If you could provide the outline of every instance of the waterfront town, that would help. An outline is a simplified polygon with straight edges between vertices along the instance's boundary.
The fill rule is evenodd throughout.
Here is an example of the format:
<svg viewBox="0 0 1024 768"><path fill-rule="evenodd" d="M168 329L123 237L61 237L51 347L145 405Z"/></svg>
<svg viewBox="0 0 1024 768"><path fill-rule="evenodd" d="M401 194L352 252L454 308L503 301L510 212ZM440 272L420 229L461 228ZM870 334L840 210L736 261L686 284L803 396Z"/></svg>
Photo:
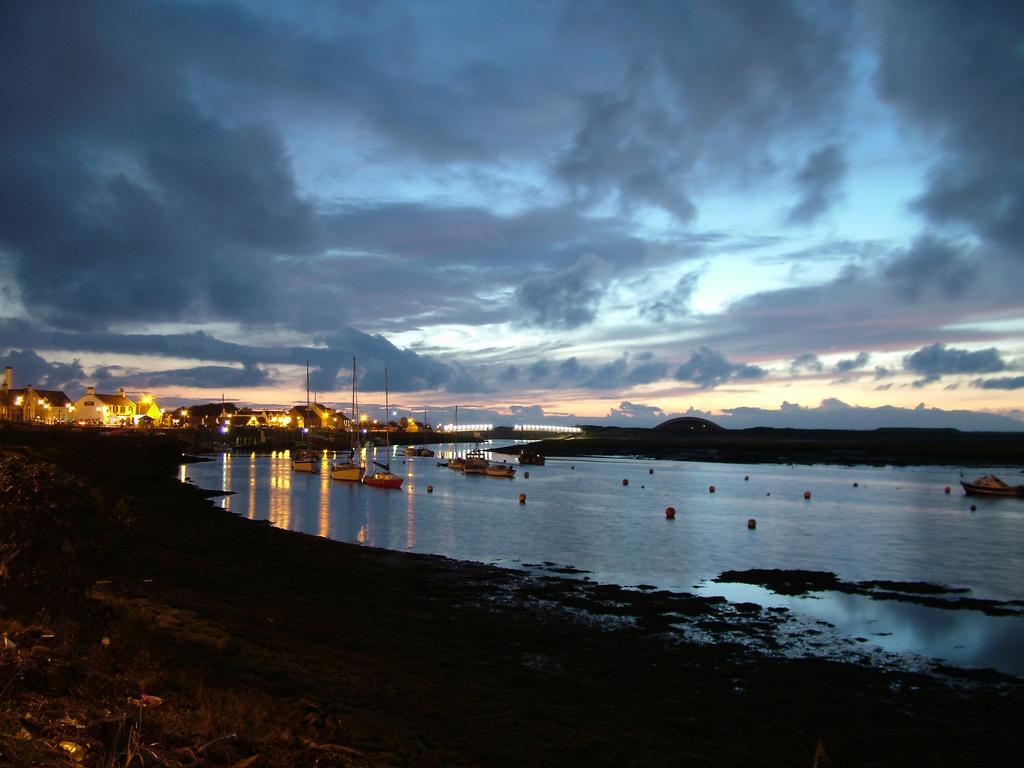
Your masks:
<svg viewBox="0 0 1024 768"><path fill-rule="evenodd" d="M115 393L100 393L91 385L79 399L73 400L62 391L41 389L29 385L19 388L13 387L13 370L9 365L5 368L0 397L0 421L17 422L39 425L66 425L135 428L184 428L221 429L226 433L241 427L352 431L352 419L341 411L316 402L287 409L257 409L238 407L233 403L225 402L164 410L152 394L131 395L122 387ZM393 428L414 434L430 426L406 417L389 425ZM365 428L373 429L381 425L363 413L359 418Z"/></svg>

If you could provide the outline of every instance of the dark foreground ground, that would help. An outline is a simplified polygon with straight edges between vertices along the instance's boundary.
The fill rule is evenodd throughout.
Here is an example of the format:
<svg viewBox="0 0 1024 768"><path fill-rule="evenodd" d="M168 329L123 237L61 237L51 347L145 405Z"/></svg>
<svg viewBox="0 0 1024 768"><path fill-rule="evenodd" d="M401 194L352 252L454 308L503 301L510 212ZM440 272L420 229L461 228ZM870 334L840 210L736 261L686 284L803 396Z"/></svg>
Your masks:
<svg viewBox="0 0 1024 768"><path fill-rule="evenodd" d="M731 607L710 598L634 592L428 557L371 550L287 532L246 521L214 507L200 491L173 480L174 447L132 438L52 440L30 446L6 432L0 476L0 766L569 766L964 766L1017 764L1021 754L1022 682L992 674L928 676L818 659L788 660L761 655L723 639L739 630L770 637L774 619L753 606ZM713 642L689 644L672 625L701 628Z"/></svg>

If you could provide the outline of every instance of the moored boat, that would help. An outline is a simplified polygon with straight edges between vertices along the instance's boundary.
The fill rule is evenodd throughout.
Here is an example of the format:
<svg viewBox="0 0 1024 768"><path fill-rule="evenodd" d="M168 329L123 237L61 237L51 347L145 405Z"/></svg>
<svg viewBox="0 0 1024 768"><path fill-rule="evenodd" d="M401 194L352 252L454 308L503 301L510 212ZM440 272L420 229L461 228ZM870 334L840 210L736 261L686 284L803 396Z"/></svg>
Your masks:
<svg viewBox="0 0 1024 768"><path fill-rule="evenodd" d="M962 486L966 494L977 495L1024 497L1024 485L1011 486L994 475L985 475L978 478L972 483L961 481Z"/></svg>
<svg viewBox="0 0 1024 768"><path fill-rule="evenodd" d="M467 453L463 470L465 474L485 474L490 465L488 461L484 456L483 452L479 450L474 450Z"/></svg>
<svg viewBox="0 0 1024 768"><path fill-rule="evenodd" d="M489 476L515 478L516 470L514 466L506 464L491 464L485 469L485 474Z"/></svg>
<svg viewBox="0 0 1024 768"><path fill-rule="evenodd" d="M371 475L364 475L361 482L367 486L396 489L401 488L404 479L390 471L390 463L382 464L373 461L374 465L379 468ZM384 411L385 417L384 421L386 440L386 456L390 457L390 435L388 389L388 372L385 366L385 407Z"/></svg>
<svg viewBox="0 0 1024 768"><path fill-rule="evenodd" d="M356 402L356 361L353 356L352 385L352 417L350 423L350 451L347 461L337 464L333 464L331 468L331 477L335 480L353 482L361 482L365 471L359 462L359 454L360 450L359 443L358 418Z"/></svg>
<svg viewBox="0 0 1024 768"><path fill-rule="evenodd" d="M465 467L465 460L461 457L452 457L445 466L455 471L464 471Z"/></svg>
<svg viewBox="0 0 1024 768"><path fill-rule="evenodd" d="M542 455L532 450L523 450L519 455L519 464L538 465L545 465L545 457Z"/></svg>

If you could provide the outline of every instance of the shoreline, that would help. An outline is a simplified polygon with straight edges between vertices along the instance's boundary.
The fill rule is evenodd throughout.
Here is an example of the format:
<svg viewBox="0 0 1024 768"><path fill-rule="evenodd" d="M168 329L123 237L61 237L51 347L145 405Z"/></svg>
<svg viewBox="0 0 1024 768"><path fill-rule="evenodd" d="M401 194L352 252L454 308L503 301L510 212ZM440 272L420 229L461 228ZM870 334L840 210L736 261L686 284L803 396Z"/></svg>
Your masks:
<svg viewBox="0 0 1024 768"><path fill-rule="evenodd" d="M1 725L27 729L29 739L0 739L0 755L15 766L16 749L60 750L61 735L80 744L93 766L118 743L105 746L98 720L130 722L145 695L161 700L142 721L142 741L166 765L347 765L474 765L621 764L812 765L824 753L837 765L976 765L981 758L1009 763L1019 752L1023 681L985 671L929 675L871 667L871 662L765 656L727 638L737 632L772 640L776 614L714 598L616 587L430 556L374 550L253 523L214 506L201 492L174 479L172 450L158 459L134 446L119 454L81 454L82 446L10 447L5 451L35 462L56 461L60 474L90 477L89 486L127 500L131 546L100 562L86 616L51 639L4 614L4 630L18 648L0 656L4 666L20 664L22 674L0 701ZM671 627L682 622L707 634L708 642L689 642ZM120 472L116 480L95 473L113 460ZM59 712L89 726L84 731L60 724ZM37 733L17 722L29 707ZM186 713L197 709L209 717L202 727ZM100 702L115 714L99 719ZM56 667L67 684L51 680ZM67 653L53 646L66 638Z"/></svg>

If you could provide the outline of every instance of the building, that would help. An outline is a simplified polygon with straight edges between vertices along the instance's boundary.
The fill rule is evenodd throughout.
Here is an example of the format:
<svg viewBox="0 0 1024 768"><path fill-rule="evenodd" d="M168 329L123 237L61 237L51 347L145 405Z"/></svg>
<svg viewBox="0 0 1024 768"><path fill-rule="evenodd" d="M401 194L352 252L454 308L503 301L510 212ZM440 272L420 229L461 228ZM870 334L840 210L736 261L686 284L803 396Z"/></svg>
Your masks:
<svg viewBox="0 0 1024 768"><path fill-rule="evenodd" d="M74 403L75 415L76 420L107 426L134 425L137 412L137 404L126 397L124 388L120 388L118 395L97 393L94 386L88 386L86 394Z"/></svg>
<svg viewBox="0 0 1024 768"><path fill-rule="evenodd" d="M16 390L12 385L12 367L6 366L3 381L0 385L0 420L52 424L67 423L73 419L74 405L63 391L35 389L32 385Z"/></svg>

